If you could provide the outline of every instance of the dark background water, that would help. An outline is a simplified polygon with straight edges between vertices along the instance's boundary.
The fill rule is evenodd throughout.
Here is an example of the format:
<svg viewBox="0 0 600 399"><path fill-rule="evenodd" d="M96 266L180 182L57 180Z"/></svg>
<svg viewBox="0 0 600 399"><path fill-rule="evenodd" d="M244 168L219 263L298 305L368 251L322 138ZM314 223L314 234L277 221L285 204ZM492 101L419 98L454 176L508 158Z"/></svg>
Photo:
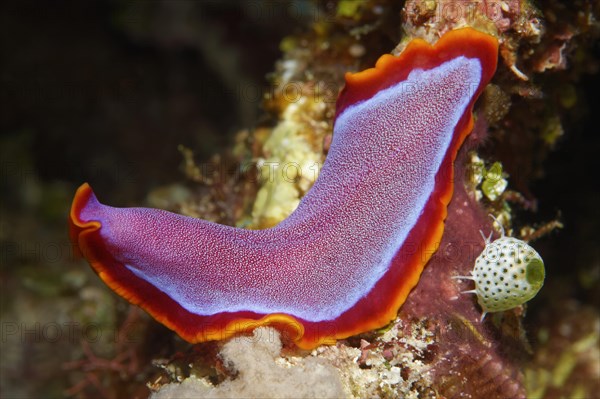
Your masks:
<svg viewBox="0 0 600 399"><path fill-rule="evenodd" d="M41 179L59 179L75 183L89 181L100 192L112 192L123 200L141 199L149 188L181 178L178 169L181 159L176 145L183 144L194 149L199 160L217 152L229 143L233 132L256 124L267 74L280 54L279 44L284 34L291 34L303 24L304 15L286 12L285 3L262 2L176 1L58 1L52 2L14 1L2 6L3 58L2 87L2 124L3 135L27 135L31 143L32 166Z"/></svg>

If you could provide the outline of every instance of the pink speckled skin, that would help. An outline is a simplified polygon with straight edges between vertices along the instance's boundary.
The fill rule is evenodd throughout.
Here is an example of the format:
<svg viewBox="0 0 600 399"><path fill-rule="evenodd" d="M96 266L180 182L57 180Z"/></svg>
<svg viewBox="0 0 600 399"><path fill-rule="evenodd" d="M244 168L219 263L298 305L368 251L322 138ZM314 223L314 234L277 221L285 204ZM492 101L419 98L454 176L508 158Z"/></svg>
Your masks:
<svg viewBox="0 0 600 399"><path fill-rule="evenodd" d="M159 320L191 342L223 338L262 324L277 325L288 331L299 346L308 348L382 325L391 319L414 285L441 235L446 209L452 190L452 161L460 144L472 127L471 112L473 102L493 73L496 49L487 35L479 34L492 45L482 46L483 55L446 52L430 63L396 67L404 76L365 98L353 93L350 83L340 100L330 151L316 183L289 218L272 228L263 230L244 230L154 209L138 208L114 208L100 204L88 185L82 186L76 195L71 215L73 240L106 283L127 299L143 307ZM418 42L413 52L420 46L437 55L433 47ZM390 68L396 60L386 59L380 69Z"/></svg>

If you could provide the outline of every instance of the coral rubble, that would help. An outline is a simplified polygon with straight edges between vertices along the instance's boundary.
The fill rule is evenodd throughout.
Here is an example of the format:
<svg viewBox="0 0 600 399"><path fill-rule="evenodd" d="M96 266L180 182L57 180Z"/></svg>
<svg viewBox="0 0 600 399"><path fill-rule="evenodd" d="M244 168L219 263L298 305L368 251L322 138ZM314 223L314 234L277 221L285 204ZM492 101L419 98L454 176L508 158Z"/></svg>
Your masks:
<svg viewBox="0 0 600 399"><path fill-rule="evenodd" d="M275 329L262 327L255 329L252 336L241 336L232 339L223 346L219 354L224 365L232 376L215 386L208 379L191 376L182 382L164 385L151 397L155 399L184 398L231 398L236 397L319 398L338 398L346 396L338 370L322 359L315 357L280 357L282 346L279 334Z"/></svg>

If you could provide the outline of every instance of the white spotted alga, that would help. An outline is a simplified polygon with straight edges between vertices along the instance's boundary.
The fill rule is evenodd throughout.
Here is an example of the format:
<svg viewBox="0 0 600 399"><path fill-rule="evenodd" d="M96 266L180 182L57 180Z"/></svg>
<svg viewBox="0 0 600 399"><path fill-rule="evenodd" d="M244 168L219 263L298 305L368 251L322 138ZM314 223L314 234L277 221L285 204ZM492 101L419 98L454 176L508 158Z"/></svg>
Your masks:
<svg viewBox="0 0 600 399"><path fill-rule="evenodd" d="M506 237L502 225L494 218L501 228L501 237L492 242L492 233L487 237L480 231L486 245L482 253L477 257L471 276L455 276L454 279L466 279L473 280L476 288L462 293L475 293L483 312L481 322L487 313L505 311L519 306L532 299L542 287L545 275L544 263L540 255L527 243L514 237Z"/></svg>

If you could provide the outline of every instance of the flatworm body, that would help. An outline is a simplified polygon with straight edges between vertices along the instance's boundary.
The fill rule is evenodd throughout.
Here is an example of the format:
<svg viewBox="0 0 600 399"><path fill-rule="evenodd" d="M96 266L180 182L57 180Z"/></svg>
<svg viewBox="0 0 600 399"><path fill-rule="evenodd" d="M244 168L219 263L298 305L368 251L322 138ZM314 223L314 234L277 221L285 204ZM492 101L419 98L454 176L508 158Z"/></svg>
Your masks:
<svg viewBox="0 0 600 399"><path fill-rule="evenodd" d="M399 57L384 55L373 69L345 76L347 83L338 100L332 145L318 179L291 215L275 227L263 230L244 230L154 209L140 208L114 208L100 204L87 183L77 190L70 215L72 240L106 284L129 301L141 307L189 342L223 339L261 325L273 325L287 332L300 348L310 348L382 326L391 321L415 284L442 236L447 209L453 190L453 162L459 148L473 127L472 105L494 73L497 61L497 40L490 36L468 28L448 32L433 46L421 40L413 40Z"/></svg>

